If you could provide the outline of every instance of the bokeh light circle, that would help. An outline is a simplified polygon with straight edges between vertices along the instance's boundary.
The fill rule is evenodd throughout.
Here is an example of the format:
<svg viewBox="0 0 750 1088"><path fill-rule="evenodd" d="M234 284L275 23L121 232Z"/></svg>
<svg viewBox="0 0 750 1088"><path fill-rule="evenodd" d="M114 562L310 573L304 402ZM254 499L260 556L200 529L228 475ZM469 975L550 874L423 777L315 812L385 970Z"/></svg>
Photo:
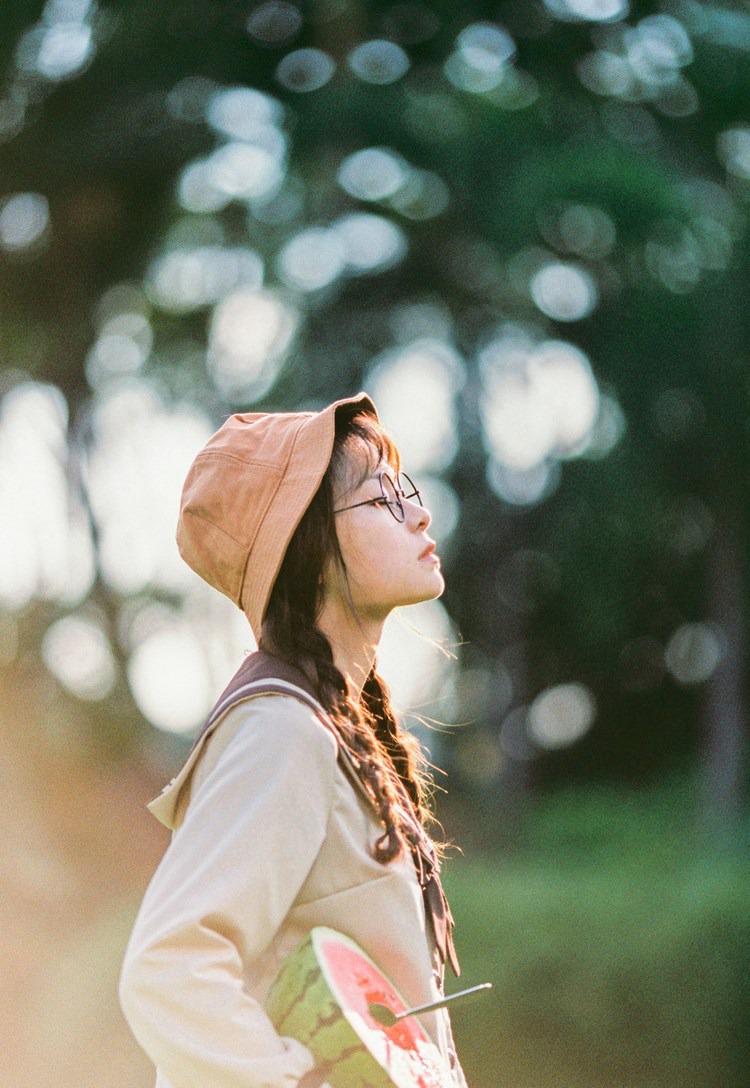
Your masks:
<svg viewBox="0 0 750 1088"><path fill-rule="evenodd" d="M345 158L338 171L338 182L348 193L358 199L372 201L382 200L393 195L406 181L408 174L408 166L401 157L388 148L371 147L354 153Z"/></svg>
<svg viewBox="0 0 750 1088"><path fill-rule="evenodd" d="M665 660L667 668L677 682L684 685L696 685L708 680L718 666L723 656L722 644L715 630L707 624L699 622L682 624L670 637L665 650Z"/></svg>
<svg viewBox="0 0 750 1088"><path fill-rule="evenodd" d="M205 655L197 639L187 630L175 626L151 634L134 649L127 667L128 680L137 706L146 719L156 727L168 732L179 733L190 731L199 725L210 708L212 697L211 680Z"/></svg>
<svg viewBox="0 0 750 1088"><path fill-rule="evenodd" d="M525 469L513 468L492 455L487 462L486 476L489 487L502 501L512 506L533 506L543 501L553 493L558 485L560 477L559 465L545 460Z"/></svg>
<svg viewBox="0 0 750 1088"><path fill-rule="evenodd" d="M30 192L23 192L6 196L0 204L0 247L10 252L23 250L37 243L42 237L48 226L50 217L48 199L42 194Z"/></svg>
<svg viewBox="0 0 750 1088"><path fill-rule="evenodd" d="M364 275L374 272L384 271L398 263L406 254L408 246L404 233L395 223L381 216L361 212L349 214L336 220L332 227L343 246L348 274L353 275Z"/></svg>
<svg viewBox="0 0 750 1088"><path fill-rule="evenodd" d="M387 85L395 82L404 76L410 67L410 61L405 51L394 42L383 39L376 39L362 43L351 52L347 60L348 65L353 74L364 82L377 85Z"/></svg>
<svg viewBox="0 0 750 1088"><path fill-rule="evenodd" d="M560 20L575 22L614 22L625 18L629 11L629 0L544 0L544 4L552 16Z"/></svg>
<svg viewBox="0 0 750 1088"><path fill-rule="evenodd" d="M301 30L303 23L302 14L297 6L284 0L268 0L270 2L262 3L252 11L246 22L246 27L250 36L260 43L270 46L281 46L292 40Z"/></svg>
<svg viewBox="0 0 750 1088"><path fill-rule="evenodd" d="M516 53L516 45L509 33L499 25L487 22L479 22L470 25L460 32L456 41L456 47L468 65L480 71L499 72Z"/></svg>
<svg viewBox="0 0 750 1088"><path fill-rule="evenodd" d="M464 380L464 364L448 345L436 340L424 339L387 353L377 359L367 378L367 386L379 406L380 415L399 447L406 471L412 473L441 471L451 463L458 449L455 397Z"/></svg>
<svg viewBox="0 0 750 1088"><path fill-rule="evenodd" d="M533 301L543 313L557 321L570 322L580 320L590 315L598 304L598 291L592 276L584 269L573 265L560 262L550 262L539 270L532 278L530 284L530 291Z"/></svg>
<svg viewBox="0 0 750 1088"><path fill-rule="evenodd" d="M537 746L550 750L565 748L582 738L590 728L596 716L596 702L589 688L580 683L567 683L553 686L540 693L533 701L528 711L527 724L529 735Z"/></svg>
<svg viewBox="0 0 750 1088"><path fill-rule="evenodd" d="M254 88L245 86L234 86L215 90L211 93L205 108L205 116L208 123L216 130L228 138L239 140L251 140L270 134L283 119L284 113L283 106L278 100L267 94Z"/></svg>
<svg viewBox="0 0 750 1088"><path fill-rule="evenodd" d="M325 52L316 48L303 48L290 53L280 62L275 71L275 77L280 84L289 90L302 93L312 92L321 88L330 81L336 70L335 61Z"/></svg>
<svg viewBox="0 0 750 1088"><path fill-rule="evenodd" d="M750 179L750 126L744 125L735 125L723 131L717 138L717 148L719 156L728 171L737 177L744 179Z"/></svg>
<svg viewBox="0 0 750 1088"><path fill-rule="evenodd" d="M41 648L42 657L47 667L65 689L78 698L87 701L98 701L107 697L113 688L116 678L116 668L109 640L100 626L92 620L80 615L70 615L53 622L45 633Z"/></svg>
<svg viewBox="0 0 750 1088"><path fill-rule="evenodd" d="M483 431L488 451L498 468L491 473L491 478L498 486L507 474L499 470L502 465L511 473L532 474L518 477L519 481L536 479L547 459L574 456L584 452L599 412L599 392L587 357L575 346L564 341L550 340L535 344L518 330L510 329L484 348L479 359L484 391L481 413ZM546 491L547 481L538 478L539 494Z"/></svg>
<svg viewBox="0 0 750 1088"><path fill-rule="evenodd" d="M18 383L0 400L0 592L0 604L19 610L34 598L60 601L70 605L77 604L92 587L95 559L87 515L70 483L67 457L68 405L61 391L53 385L27 381Z"/></svg>
<svg viewBox="0 0 750 1088"><path fill-rule="evenodd" d="M155 260L147 274L145 285L148 297L162 309L175 313L188 313L216 302L231 290L240 286L257 288L262 284L264 270L263 261L255 251L245 247L196 246L189 248L179 248L166 252Z"/></svg>
<svg viewBox="0 0 750 1088"><path fill-rule="evenodd" d="M214 310L209 333L208 369L216 385L226 397L231 399L254 400L268 392L276 378L297 328L299 317L297 311L272 291L239 290L224 297Z"/></svg>
<svg viewBox="0 0 750 1088"><path fill-rule="evenodd" d="M235 141L226 144L216 150L207 161L206 165L213 173L213 181L216 188L230 198L249 199L263 197L272 192L283 180L283 163L284 141L280 133L274 129L276 147L262 146L258 143Z"/></svg>
<svg viewBox="0 0 750 1088"><path fill-rule="evenodd" d="M310 227L298 233L286 243L278 255L276 265L279 277L287 286L297 288L304 291L315 291L326 287L335 281L344 271L346 264L345 245L332 229L320 227Z"/></svg>
<svg viewBox="0 0 750 1088"><path fill-rule="evenodd" d="M431 171L411 169L407 177L406 182L391 198L389 203L392 208L407 218L418 221L434 218L445 211L450 201L450 193L447 185L440 176Z"/></svg>

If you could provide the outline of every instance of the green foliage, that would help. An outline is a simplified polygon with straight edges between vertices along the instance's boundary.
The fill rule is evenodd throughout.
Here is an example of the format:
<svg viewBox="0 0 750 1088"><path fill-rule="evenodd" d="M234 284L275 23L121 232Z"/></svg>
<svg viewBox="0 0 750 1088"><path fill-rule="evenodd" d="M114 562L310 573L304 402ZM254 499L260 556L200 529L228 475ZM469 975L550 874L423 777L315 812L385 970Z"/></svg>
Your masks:
<svg viewBox="0 0 750 1088"><path fill-rule="evenodd" d="M265 5L104 0L98 5L60 5L23 2L0 8L0 53L8 93L0 103L0 213L14 192L43 198L50 221L33 244L0 243L0 394L25 378L54 384L67 401L70 442L64 453L72 505L89 509L94 551L108 521L87 496L87 460L100 454L96 420L125 380L154 392L167 407L191 406L217 425L230 411L314 405L371 385L378 359L432 333L456 359L455 460L433 470L451 487L460 518L444 549L451 617L487 675L508 675L511 703L491 695L477 725L501 748L504 716L531 704L548 687L573 681L587 683L600 712L586 741L535 751L534 784L570 776L638 779L710 758L723 759L725 781L741 766L742 755L725 737L743 732L747 662L747 357L748 199L746 106L750 84L747 13L718 5L631 3L613 16L594 3L567 4L431 0L415 5L343 0L299 4L299 29L262 42L247 32L248 13ZM514 505L492 471L504 467L480 417L492 399L481 361L487 347L514 326L536 344L566 340L584 353L598 388L622 420L622 431L590 461L552 447L532 469L551 470L549 490ZM214 316L232 286L200 293L235 248L262 259L264 291L299 310L299 325L269 385L221 383L212 369ZM283 149L278 187L258 196L213 164L218 203L185 200L177 184L185 169L256 136L217 124L209 106L233 87L257 92L279 122L257 137ZM303 290L284 277L282 256L294 240L364 211L401 235L404 255L387 267L373 265ZM139 284L145 357L120 332L98 378L87 364L104 339L100 307L109 287ZM54 21L73 19L74 8L91 26L95 48L86 62L57 76L46 68L58 46L32 60ZM145 580L120 596L97 555L97 577L85 600L63 606L103 608L107 638L119 637L135 596L156 599L160 587ZM398 191L343 186L339 169L355 152L380 148L392 155L403 176ZM180 273L199 299L172 306L146 287L158 257L207 247L210 256ZM400 43L407 63L402 75L383 82L355 74L353 50L384 38ZM308 46L329 55L332 77L308 91L279 77L279 64ZM592 310L543 305L533 293L534 276L562 264L562 296L589 282ZM669 642L690 624L701 624L698 643L675 664ZM738 649L703 672L700 635ZM451 69L472 25L491 39ZM511 43L496 82L491 78L493 34ZM550 575L544 593L527 584L528 555ZM130 651L113 646L124 688ZM44 594L36 589L27 602L46 621ZM415 197L429 181L446 200ZM492 371L511 366L507 344ZM131 730L138 730L138 710L127 703Z"/></svg>
<svg viewBox="0 0 750 1088"><path fill-rule="evenodd" d="M457 1041L471 1088L548 1088L574 1084L578 1088L701 1088L744 1085L748 1058L746 1033L750 1003L746 982L750 965L750 874L738 855L714 856L700 851L690 830L688 798L678 790L656 794L601 792L561 795L538 810L530 826L528 846L518 855L495 860L483 857L449 863L446 883L459 924L458 937L465 986L487 979L495 985L490 996L453 1015Z"/></svg>

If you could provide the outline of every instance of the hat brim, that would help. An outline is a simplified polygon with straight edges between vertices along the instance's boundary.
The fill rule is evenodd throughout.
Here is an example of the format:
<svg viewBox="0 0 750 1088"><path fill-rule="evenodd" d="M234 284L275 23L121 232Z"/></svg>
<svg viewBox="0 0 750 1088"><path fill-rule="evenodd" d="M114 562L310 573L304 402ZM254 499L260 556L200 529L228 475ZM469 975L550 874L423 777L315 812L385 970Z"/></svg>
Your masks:
<svg viewBox="0 0 750 1088"><path fill-rule="evenodd" d="M368 395L362 393L338 400L323 410L303 418L294 440L287 467L281 477L277 492L258 533L246 566L239 600L257 640L260 636L261 628L272 590L290 542L304 514L318 490L330 462L335 438L336 418L339 412L348 410L352 415L361 410L378 419L377 409ZM262 577L250 576L249 568L252 564L253 572L263 572Z"/></svg>

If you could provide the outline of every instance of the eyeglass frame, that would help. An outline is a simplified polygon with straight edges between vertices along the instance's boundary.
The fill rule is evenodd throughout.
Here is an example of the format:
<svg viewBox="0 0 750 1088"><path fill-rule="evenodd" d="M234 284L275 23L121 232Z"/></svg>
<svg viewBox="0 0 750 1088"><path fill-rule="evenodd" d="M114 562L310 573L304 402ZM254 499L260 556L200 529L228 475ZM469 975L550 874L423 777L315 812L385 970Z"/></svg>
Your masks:
<svg viewBox="0 0 750 1088"><path fill-rule="evenodd" d="M382 494L379 497L359 502L333 511L334 515L363 506L385 503L393 518L402 525L406 520L406 513L403 505L404 500L409 501L416 499L418 505L424 509L424 504L419 490L412 479L404 472L399 472L394 480L385 472L379 472L378 477ZM383 479L387 478L393 485L394 491L396 497L395 502L387 496ZM401 484L402 477L412 490L408 495L405 489ZM401 516L399 517L393 508L395 505Z"/></svg>

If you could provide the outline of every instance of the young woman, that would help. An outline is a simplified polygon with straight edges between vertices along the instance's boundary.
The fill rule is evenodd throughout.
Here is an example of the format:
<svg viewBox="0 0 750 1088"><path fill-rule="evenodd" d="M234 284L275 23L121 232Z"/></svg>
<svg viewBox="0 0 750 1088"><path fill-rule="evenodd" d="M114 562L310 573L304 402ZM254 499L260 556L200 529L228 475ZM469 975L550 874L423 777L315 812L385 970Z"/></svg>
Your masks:
<svg viewBox="0 0 750 1088"><path fill-rule="evenodd" d="M244 414L231 417L198 455L185 482L178 528L179 551L193 569L244 609L258 642L213 710L181 771L149 807L173 832L173 838L143 900L122 968L121 1001L132 1030L157 1067L157 1088L314 1088L327 1077L305 1045L277 1033L264 1010L264 999L284 960L314 926L326 925L353 938L381 968L412 1007L440 997L446 960L457 970L451 935L452 920L441 889L434 851L425 830L425 778L418 743L400 730L376 667L376 653L385 620L393 608L439 597L445 585L420 494L400 468L397 450L380 425L373 403L362 393L315 413ZM447 1088L466 1084L453 1050L448 1015L444 1008L420 1019L445 1060Z"/></svg>

